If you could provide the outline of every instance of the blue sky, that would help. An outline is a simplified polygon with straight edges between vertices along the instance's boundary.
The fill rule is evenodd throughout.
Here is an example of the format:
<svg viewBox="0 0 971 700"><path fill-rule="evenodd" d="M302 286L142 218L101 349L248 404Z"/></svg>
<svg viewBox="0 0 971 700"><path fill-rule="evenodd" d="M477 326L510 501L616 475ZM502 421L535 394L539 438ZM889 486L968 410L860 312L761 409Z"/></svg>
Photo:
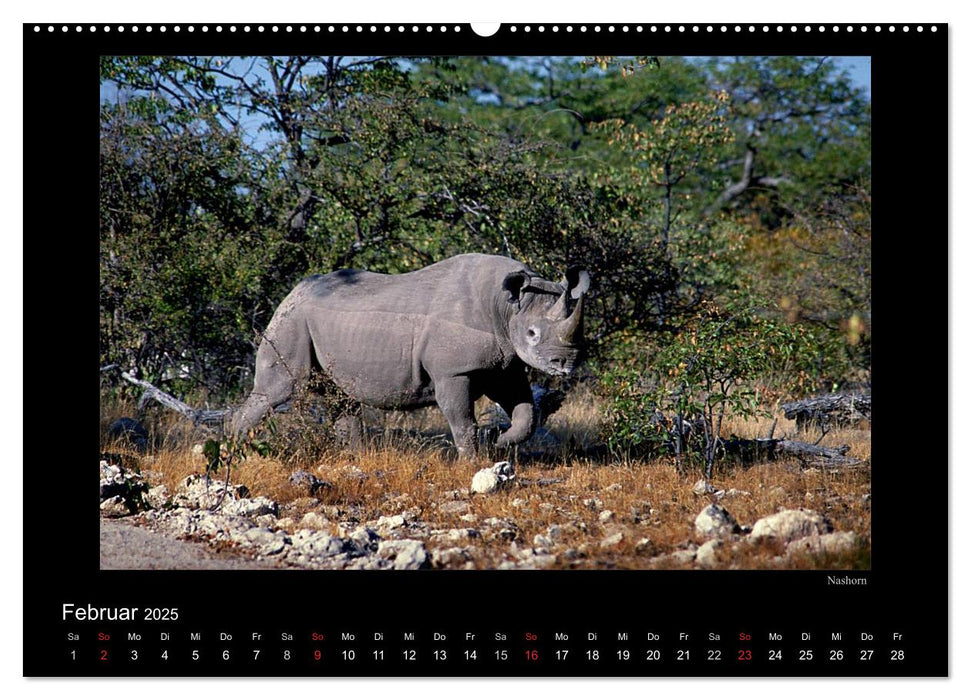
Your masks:
<svg viewBox="0 0 971 700"><path fill-rule="evenodd" d="M836 65L846 70L855 86L864 88L868 97L871 97L871 74L870 70L871 60L869 56L854 56L850 57L833 57Z"/></svg>

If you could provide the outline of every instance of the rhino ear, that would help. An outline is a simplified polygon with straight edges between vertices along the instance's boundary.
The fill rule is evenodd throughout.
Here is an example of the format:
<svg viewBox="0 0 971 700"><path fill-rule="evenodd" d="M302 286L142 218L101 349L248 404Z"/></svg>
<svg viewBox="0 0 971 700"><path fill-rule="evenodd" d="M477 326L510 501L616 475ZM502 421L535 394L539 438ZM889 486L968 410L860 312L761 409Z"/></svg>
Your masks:
<svg viewBox="0 0 971 700"><path fill-rule="evenodd" d="M530 276L524 271L521 270L508 274L503 281L503 289L509 293L509 302L518 301L523 288L530 282Z"/></svg>
<svg viewBox="0 0 971 700"><path fill-rule="evenodd" d="M572 267L567 270L566 276L566 280L564 285L570 293L571 298L576 299L580 298L590 287L590 276L587 271L576 267Z"/></svg>

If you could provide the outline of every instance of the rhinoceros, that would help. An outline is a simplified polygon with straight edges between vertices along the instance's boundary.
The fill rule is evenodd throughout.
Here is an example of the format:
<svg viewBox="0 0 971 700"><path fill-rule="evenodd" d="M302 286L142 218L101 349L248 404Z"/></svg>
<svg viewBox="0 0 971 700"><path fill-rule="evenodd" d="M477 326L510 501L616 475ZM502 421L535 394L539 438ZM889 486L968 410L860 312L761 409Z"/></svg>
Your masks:
<svg viewBox="0 0 971 700"><path fill-rule="evenodd" d="M536 426L533 398L526 371L526 364L551 375L567 375L575 369L581 349L583 297L591 282L587 271L569 269L562 284L545 280L522 263L506 257L465 253L409 273L391 275L348 269L303 278L278 307L258 348L253 392L232 418L232 432L239 437L257 424L267 412L289 400L299 382L306 379L312 370L324 371L342 392L357 402L384 409L409 409L437 404L448 421L460 457L474 456L478 443L473 403L484 394L501 406L511 418L511 426L497 438L498 446L514 445L530 438Z"/></svg>

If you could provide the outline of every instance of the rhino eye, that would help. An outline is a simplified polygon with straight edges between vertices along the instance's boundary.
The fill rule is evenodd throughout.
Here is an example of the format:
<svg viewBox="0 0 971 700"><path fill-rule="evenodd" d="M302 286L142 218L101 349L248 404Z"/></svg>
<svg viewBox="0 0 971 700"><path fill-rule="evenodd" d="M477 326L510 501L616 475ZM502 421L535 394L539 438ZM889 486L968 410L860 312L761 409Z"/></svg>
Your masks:
<svg viewBox="0 0 971 700"><path fill-rule="evenodd" d="M540 338L540 334L538 330L534 327L529 327L526 332L527 339L530 343L534 344L538 342Z"/></svg>

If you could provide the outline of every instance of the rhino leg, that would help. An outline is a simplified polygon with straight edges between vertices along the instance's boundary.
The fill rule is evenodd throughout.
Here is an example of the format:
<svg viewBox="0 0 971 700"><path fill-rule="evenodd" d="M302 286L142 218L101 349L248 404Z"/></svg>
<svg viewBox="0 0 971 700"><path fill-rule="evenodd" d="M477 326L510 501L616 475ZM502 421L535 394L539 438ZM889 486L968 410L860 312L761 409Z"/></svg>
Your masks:
<svg viewBox="0 0 971 700"><path fill-rule="evenodd" d="M511 381L506 377L501 378L500 382L504 380L508 382L495 388L491 388L487 394L489 398L498 403L509 416L511 420L510 428L499 435L496 443L498 447L512 446L528 440L534 433L536 426L536 416L532 393L528 380L524 375Z"/></svg>
<svg viewBox="0 0 971 700"><path fill-rule="evenodd" d="M435 388L436 400L450 426L454 442L458 450L459 458L474 458L476 454L477 442L477 428L474 415L474 410L469 377L459 376L436 381Z"/></svg>
<svg viewBox="0 0 971 700"><path fill-rule="evenodd" d="M301 325L293 323L286 324L289 335L272 331L280 329L281 325L272 323L257 351L255 379L253 390L242 407L234 414L231 429L234 436L239 437L257 425L268 412L287 401L292 395L297 382L307 378L311 364L311 343L305 326L301 329L293 327Z"/></svg>

